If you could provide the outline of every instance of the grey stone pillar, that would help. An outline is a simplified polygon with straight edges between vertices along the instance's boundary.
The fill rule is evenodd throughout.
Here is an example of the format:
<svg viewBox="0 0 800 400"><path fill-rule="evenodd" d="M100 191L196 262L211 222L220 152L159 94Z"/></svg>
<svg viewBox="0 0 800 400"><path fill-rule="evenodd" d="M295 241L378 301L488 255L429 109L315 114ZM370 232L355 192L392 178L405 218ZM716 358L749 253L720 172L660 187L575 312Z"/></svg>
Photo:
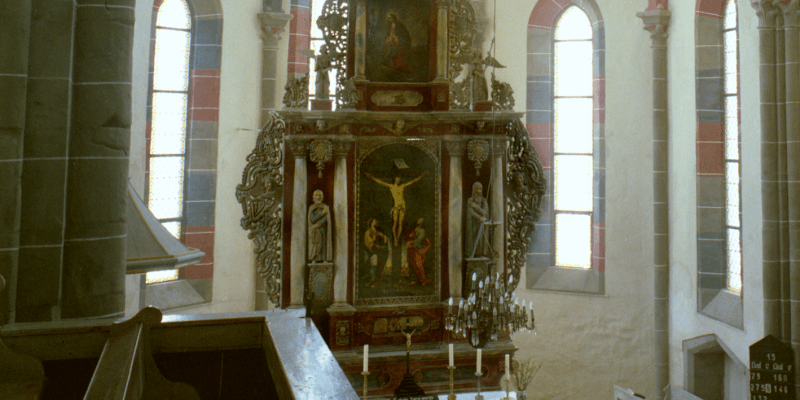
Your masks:
<svg viewBox="0 0 800 400"><path fill-rule="evenodd" d="M290 260L290 308L299 308L304 306L304 271L306 263L307 237L307 161L309 151L308 142L292 139L286 140L291 148L295 161L293 192L291 237Z"/></svg>
<svg viewBox="0 0 800 400"><path fill-rule="evenodd" d="M463 201L462 160L465 150L465 142L455 138L447 138L445 142L450 158L449 179L448 236L449 291L451 297L458 298L462 297L463 276L462 272L464 259L463 239L464 235L463 222L464 218Z"/></svg>
<svg viewBox="0 0 800 400"><path fill-rule="evenodd" d="M0 273L6 281L6 289L0 292L0 324L7 322L14 322L15 316L16 280L17 276L20 233L21 183L24 132L26 119L26 95L31 14L31 0L26 0L4 2L0 12L0 45L3 49L3 57L0 57L0 90L3 94L0 98L0 177L3 183L0 193Z"/></svg>
<svg viewBox="0 0 800 400"><path fill-rule="evenodd" d="M126 222L126 200L129 160L131 109L131 67L135 0L118 0L112 5L103 0L78 0L76 14L74 44L72 103L66 207L66 221L62 283L61 318L118 317L123 315L125 302Z"/></svg>
<svg viewBox="0 0 800 400"><path fill-rule="evenodd" d="M437 73L434 82L448 82L447 76L449 55L448 40L448 13L450 2L449 0L436 0L437 12L437 29L436 52L436 56L437 64L436 69Z"/></svg>
<svg viewBox="0 0 800 400"><path fill-rule="evenodd" d="M25 141L22 180L22 201L18 279L17 283L16 322L32 322L57 320L60 313L63 242L64 238L67 176L67 146L69 142L70 92L72 85L72 44L75 3L70 0L33 0L32 5Z"/></svg>
<svg viewBox="0 0 800 400"><path fill-rule="evenodd" d="M504 188L505 182L505 168L504 164L508 141L505 137L492 139L492 149L493 153L492 164L490 188L491 192L490 196L491 220L495 223L492 246L497 254L495 272L501 272L501 275L505 273L505 249L506 243L505 232L505 205L506 201Z"/></svg>
<svg viewBox="0 0 800 400"><path fill-rule="evenodd" d="M334 288L333 295L334 303L333 308L347 305L348 266L349 228L350 219L348 213L348 180L349 172L347 168L347 156L352 146L352 138L348 140L338 140L333 142L333 148L335 159L333 203L334 233Z"/></svg>
<svg viewBox="0 0 800 400"><path fill-rule="evenodd" d="M355 81L366 81L365 70L366 35L367 22L366 5L366 0L357 0L356 14L355 53L355 75L353 79Z"/></svg>
<svg viewBox="0 0 800 400"><path fill-rule="evenodd" d="M669 223L668 184L668 129L667 84L667 35L666 31L670 17L670 12L663 9L656 9L637 13L645 25L644 29L651 33L653 98L653 154L654 260L654 326L655 382L656 398L664 397L663 391L668 388L669 382Z"/></svg>
<svg viewBox="0 0 800 400"><path fill-rule="evenodd" d="M282 38L278 35L283 29L287 22L293 18L293 14L263 12L258 14L259 19L262 32L261 36L262 42L262 60L261 93L261 116L260 120L263 125L266 122L269 111L277 109L276 104L276 92L279 88L276 81L277 77L277 63L278 41ZM272 29L277 28L277 33Z"/></svg>

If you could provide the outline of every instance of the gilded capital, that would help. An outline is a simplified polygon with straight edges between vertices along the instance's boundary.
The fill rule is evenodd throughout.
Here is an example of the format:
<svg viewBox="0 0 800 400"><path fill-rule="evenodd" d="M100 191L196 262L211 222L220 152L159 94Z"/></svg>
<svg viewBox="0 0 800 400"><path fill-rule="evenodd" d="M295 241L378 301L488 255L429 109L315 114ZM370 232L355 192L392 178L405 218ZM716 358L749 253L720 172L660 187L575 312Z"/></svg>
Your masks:
<svg viewBox="0 0 800 400"><path fill-rule="evenodd" d="M444 141L444 142L448 152L451 157L461 157L464 155L466 148L466 144L463 140L453 139L448 139Z"/></svg>
<svg viewBox="0 0 800 400"><path fill-rule="evenodd" d="M337 140L333 142L333 151L334 155L338 158L342 158L347 156L352 146L352 141Z"/></svg>
<svg viewBox="0 0 800 400"><path fill-rule="evenodd" d="M293 154L295 158L306 158L309 154L309 150L310 148L308 140L290 139L287 138L286 142Z"/></svg>

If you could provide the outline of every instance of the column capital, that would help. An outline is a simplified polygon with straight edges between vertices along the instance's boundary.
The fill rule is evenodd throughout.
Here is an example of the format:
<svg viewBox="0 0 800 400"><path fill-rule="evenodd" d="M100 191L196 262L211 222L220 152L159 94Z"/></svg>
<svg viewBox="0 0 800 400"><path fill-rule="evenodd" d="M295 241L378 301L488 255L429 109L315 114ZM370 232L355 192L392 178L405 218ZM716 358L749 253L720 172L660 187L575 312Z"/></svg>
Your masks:
<svg viewBox="0 0 800 400"><path fill-rule="evenodd" d="M310 145L308 140L292 138L287 138L285 141L291 150L295 158L305 158L309 155Z"/></svg>
<svg viewBox="0 0 800 400"><path fill-rule="evenodd" d="M496 157L501 157L505 155L507 150L508 144L508 139L504 137L500 138L494 138L491 143L493 152Z"/></svg>
<svg viewBox="0 0 800 400"><path fill-rule="evenodd" d="M636 14L643 21L645 30L651 33L652 45L655 46L665 46L668 35L667 30L671 14L668 10L661 8L657 8L657 9L640 12ZM658 7L663 7L660 3Z"/></svg>
<svg viewBox="0 0 800 400"><path fill-rule="evenodd" d="M352 146L353 140L333 140L333 152L336 158L343 158L347 156Z"/></svg>
<svg viewBox="0 0 800 400"><path fill-rule="evenodd" d="M282 37L279 35L285 31L284 27L293 18L293 14L263 12L257 14L260 24L261 32L261 37L264 47L269 48L277 47L277 41Z"/></svg>
<svg viewBox="0 0 800 400"><path fill-rule="evenodd" d="M448 152L451 157L463 157L466 149L466 142L462 139L455 138L449 137L445 137L444 142Z"/></svg>

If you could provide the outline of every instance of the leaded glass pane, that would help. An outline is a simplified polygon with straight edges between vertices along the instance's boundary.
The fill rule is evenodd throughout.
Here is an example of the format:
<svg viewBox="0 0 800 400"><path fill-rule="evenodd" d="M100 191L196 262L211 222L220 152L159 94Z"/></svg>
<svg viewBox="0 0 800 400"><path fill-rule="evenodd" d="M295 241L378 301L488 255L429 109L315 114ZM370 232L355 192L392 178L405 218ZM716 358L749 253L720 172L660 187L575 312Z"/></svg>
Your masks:
<svg viewBox="0 0 800 400"><path fill-rule="evenodd" d="M556 42L554 60L555 74L554 87L556 96L592 96L592 45L591 41L576 41L574 42Z"/></svg>
<svg viewBox="0 0 800 400"><path fill-rule="evenodd" d="M577 7L573 6L568 8L561 16L557 24L555 32L555 41L570 40L579 40L592 39L592 27L588 18L584 12Z"/></svg>
<svg viewBox="0 0 800 400"><path fill-rule="evenodd" d="M732 30L724 32L724 54L725 90L726 94L734 94L738 92L738 82L737 78L738 68L737 33L736 30Z"/></svg>
<svg viewBox="0 0 800 400"><path fill-rule="evenodd" d="M171 270L148 272L146 275L146 283L150 284L152 283L156 283L170 281L178 279L178 271L179 270L175 269Z"/></svg>
<svg viewBox="0 0 800 400"><path fill-rule="evenodd" d="M738 109L738 96L725 96L725 158L729 160L739 160L739 132Z"/></svg>
<svg viewBox="0 0 800 400"><path fill-rule="evenodd" d="M726 225L733 227L740 227L740 179L739 162L726 162Z"/></svg>
<svg viewBox="0 0 800 400"><path fill-rule="evenodd" d="M155 217L159 219L180 218L182 209L182 197L184 174L184 157L180 156L171 156L167 157L150 157L150 177L149 181L150 185L148 207Z"/></svg>
<svg viewBox="0 0 800 400"><path fill-rule="evenodd" d="M737 27L737 13L736 4L735 0L728 0L725 7L725 13L723 23L723 28L727 30L728 29L732 29Z"/></svg>
<svg viewBox="0 0 800 400"><path fill-rule="evenodd" d="M166 29L157 29L156 36L156 43L154 63L154 90L184 91L188 90L188 72L190 34L186 31L178 31Z"/></svg>
<svg viewBox="0 0 800 400"><path fill-rule="evenodd" d="M557 153L577 153L588 154L592 152L592 135L593 131L592 120L592 98L556 98L554 102L555 111L554 142L554 151Z"/></svg>
<svg viewBox="0 0 800 400"><path fill-rule="evenodd" d="M151 154L161 155L162 154L183 154L185 147L186 119L187 95L182 93L175 93L155 92L153 96L152 130L151 137Z"/></svg>
<svg viewBox="0 0 800 400"><path fill-rule="evenodd" d="M588 212L592 211L592 194L593 190L592 183L593 173L592 156L588 155L557 155L554 157L555 165L555 210L583 211Z"/></svg>
<svg viewBox="0 0 800 400"><path fill-rule="evenodd" d="M159 8L156 24L157 27L163 27L179 29L190 29L191 20L188 6L184 0L165 0Z"/></svg>
<svg viewBox="0 0 800 400"><path fill-rule="evenodd" d="M741 273L742 269L741 260L741 246L740 231L739 229L729 228L727 231L727 262L728 266L727 279L727 285L729 290L739 293L742 288L742 277Z"/></svg>
<svg viewBox="0 0 800 400"><path fill-rule="evenodd" d="M561 267L590 268L591 264L591 219L590 215L580 214L557 213L556 216L556 253L555 257L556 265Z"/></svg>

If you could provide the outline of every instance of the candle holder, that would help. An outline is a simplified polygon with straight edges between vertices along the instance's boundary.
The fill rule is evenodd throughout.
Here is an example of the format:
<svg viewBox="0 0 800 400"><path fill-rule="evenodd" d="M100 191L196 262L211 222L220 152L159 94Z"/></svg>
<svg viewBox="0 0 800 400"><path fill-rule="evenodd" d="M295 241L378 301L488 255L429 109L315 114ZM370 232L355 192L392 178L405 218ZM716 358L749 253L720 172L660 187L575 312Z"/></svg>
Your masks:
<svg viewBox="0 0 800 400"><path fill-rule="evenodd" d="M450 365L447 367L450 372L449 376L450 380L450 392L448 396L448 400L456 400L456 396L454 393L454 383L453 374L456 367L452 365Z"/></svg>
<svg viewBox="0 0 800 400"><path fill-rule="evenodd" d="M477 378L477 393L475 397L475 400L484 400L484 397L480 394L481 390L481 378L483 374L480 372L476 372L475 374Z"/></svg>
<svg viewBox="0 0 800 400"><path fill-rule="evenodd" d="M509 371L507 371L503 379L505 381L506 385L506 397L502 400L511 400L509 392L510 390L510 384Z"/></svg>
<svg viewBox="0 0 800 400"><path fill-rule="evenodd" d="M366 400L368 391L367 384L368 376L371 374L367 371L363 371L361 374L364 376L363 391L363 399Z"/></svg>

